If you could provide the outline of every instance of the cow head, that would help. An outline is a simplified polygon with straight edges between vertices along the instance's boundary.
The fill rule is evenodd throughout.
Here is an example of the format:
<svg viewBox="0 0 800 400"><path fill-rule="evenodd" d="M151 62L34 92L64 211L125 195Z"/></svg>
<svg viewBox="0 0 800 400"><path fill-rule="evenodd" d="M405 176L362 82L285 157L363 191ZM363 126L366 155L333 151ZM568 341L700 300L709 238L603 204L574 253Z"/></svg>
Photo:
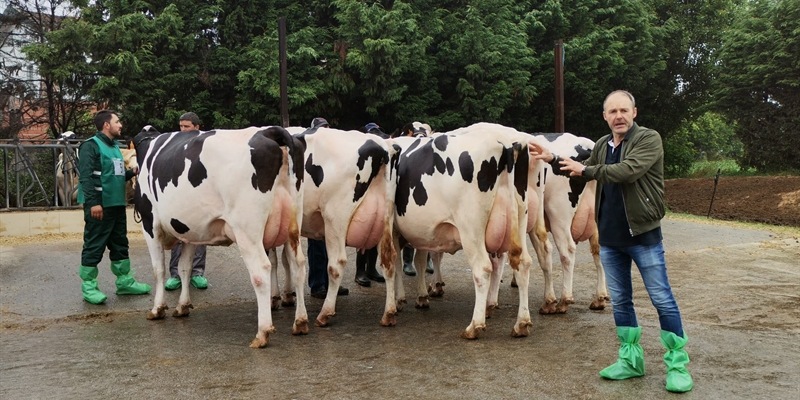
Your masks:
<svg viewBox="0 0 800 400"><path fill-rule="evenodd" d="M160 135L160 132L150 125L145 125L142 129L132 140L131 143L132 148L135 152L137 164L141 166L143 163L143 159L149 149L150 141Z"/></svg>

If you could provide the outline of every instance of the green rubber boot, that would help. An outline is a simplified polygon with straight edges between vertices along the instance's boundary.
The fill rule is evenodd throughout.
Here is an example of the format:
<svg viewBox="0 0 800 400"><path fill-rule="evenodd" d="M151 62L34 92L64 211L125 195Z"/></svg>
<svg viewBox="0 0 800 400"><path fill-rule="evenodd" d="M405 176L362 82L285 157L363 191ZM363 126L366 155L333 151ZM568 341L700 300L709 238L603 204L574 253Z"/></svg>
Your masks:
<svg viewBox="0 0 800 400"><path fill-rule="evenodd" d="M146 294L150 292L151 288L149 285L142 283L136 282L130 269L130 259L123 259L125 260L113 261L111 263L111 271L117 276L116 285L117 289L116 294L121 295L135 295Z"/></svg>
<svg viewBox="0 0 800 400"><path fill-rule="evenodd" d="M684 333L683 339L670 331L661 330L661 342L667 350L664 356L664 360L667 367L666 385L666 389L671 392L683 393L692 390L693 386L693 380L686 367L690 360L687 352L683 349L688 341L688 336Z"/></svg>
<svg viewBox="0 0 800 400"><path fill-rule="evenodd" d="M98 289L98 283L96 279L98 275L98 269L95 267L88 267L81 265L79 269L79 275L83 282L81 286L84 300L92 304L102 304L108 297Z"/></svg>
<svg viewBox="0 0 800 400"><path fill-rule="evenodd" d="M600 371L600 375L604 378L614 380L622 380L645 375L645 371L643 351L642 347L638 343L641 336L641 327L617 327L617 334L621 344L619 350L619 359L613 364Z"/></svg>

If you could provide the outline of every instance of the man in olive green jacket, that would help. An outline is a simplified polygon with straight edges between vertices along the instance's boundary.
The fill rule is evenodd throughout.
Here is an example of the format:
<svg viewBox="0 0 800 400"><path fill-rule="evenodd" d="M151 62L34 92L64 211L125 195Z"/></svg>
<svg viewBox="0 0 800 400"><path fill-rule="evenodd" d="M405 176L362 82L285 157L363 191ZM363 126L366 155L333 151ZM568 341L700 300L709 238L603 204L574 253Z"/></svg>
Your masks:
<svg viewBox="0 0 800 400"><path fill-rule="evenodd" d="M98 133L81 144L79 152L79 184L78 203L83 204L85 225L84 234L84 241L79 272L82 282L82 292L85 301L94 304L103 303L107 297L98 287L97 279L98 274L97 265L101 261L106 247L108 248L112 271L116 276L117 295L138 294L147 294L151 289L149 285L136 282L131 271L128 250L125 183L135 175L136 170L125 170L123 158L115 139L120 138L122 126L116 113L110 110L104 110L97 113L94 120Z"/></svg>
<svg viewBox="0 0 800 400"><path fill-rule="evenodd" d="M603 103L603 115L612 132L598 140L589 158L583 163L567 158L563 159L536 144L529 145L531 156L551 164L554 172L566 174L576 179L595 180L599 183L596 195L595 212L599 232L600 254L610 291L618 337L621 343L618 361L599 372L605 379L620 380L645 375L643 351L639 342L641 331L634 309L631 276L632 261L636 263L652 303L658 311L661 329L661 342L667 350L664 358L667 368L666 389L673 392L687 392L693 388L693 380L686 367L690 359L684 348L688 338L683 330L680 313L672 292L667 275L660 222L665 213L664 200L664 153L660 136L656 131L639 126L633 121L637 114L634 97L629 92L618 90L608 95Z"/></svg>

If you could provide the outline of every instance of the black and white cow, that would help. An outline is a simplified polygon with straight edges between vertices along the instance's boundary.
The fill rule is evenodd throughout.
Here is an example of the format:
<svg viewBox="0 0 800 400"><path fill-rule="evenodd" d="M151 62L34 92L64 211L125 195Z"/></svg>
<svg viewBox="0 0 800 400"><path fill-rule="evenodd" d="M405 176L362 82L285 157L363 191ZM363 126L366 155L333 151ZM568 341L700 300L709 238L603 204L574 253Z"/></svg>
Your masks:
<svg viewBox="0 0 800 400"><path fill-rule="evenodd" d="M474 340L485 327L486 307L490 283L500 279L496 273L498 265L490 260L490 254L508 253L510 263L519 284L519 305L517 318L511 334L516 337L527 336L532 325L528 305L528 280L532 261L524 241L527 208L526 197L529 157L526 143L515 141L505 134L490 126L464 128L432 138L396 138L391 142L399 150L392 161L392 168L396 171L395 218L395 246L408 243L417 250L453 253L463 248L472 271L476 297L472 321L460 336ZM385 271L387 294L385 312L380 324L386 326L395 325L395 313L406 301L400 271L402 261L398 254L395 260L395 268Z"/></svg>
<svg viewBox="0 0 800 400"><path fill-rule="evenodd" d="M154 307L148 314L148 319L163 319L166 309L164 283L165 274L164 249L171 249L178 240L183 242L179 270L183 287L174 316L187 316L192 306L189 296L189 273L196 245L227 245L237 243L255 291L258 305L258 331L250 347L263 347L268 344L269 334L275 332L270 309L271 265L264 249L287 244L293 282L298 298L292 334L308 333L308 321L304 299L306 259L299 246L299 229L302 224L303 145L279 126L236 130L189 131L160 134L151 128L143 130L134 140L140 170L135 199L136 211L141 215L143 232L150 252L156 278Z"/></svg>
<svg viewBox="0 0 800 400"><path fill-rule="evenodd" d="M595 181L587 183L572 179L561 173L553 173L550 165L531 159L529 166L530 179L528 189L528 217L527 232L536 252L545 280L544 301L539 311L541 314L564 313L574 301L572 290L573 274L576 255L576 243L589 240L597 274L597 285L590 309L599 310L603 309L608 296L603 268L599 258L599 245L597 241L597 229L594 219L594 199ZM514 140L531 143L535 142L550 149L555 154L581 161L587 158L595 143L589 139L568 133L528 134L511 128L489 123L476 123L469 128L476 129L488 129L506 134ZM442 296L444 283L441 276L440 261L442 255L433 253L434 274L432 283L426 288L424 279L418 279L418 293L417 308L427 306L427 295L433 297ZM557 303L553 288L552 269L553 246L547 232L551 232L560 254L563 272L562 299ZM487 315L491 315L492 311L497 305L498 286L493 285L487 303ZM414 261L418 269L425 263L425 254L417 254ZM493 263L502 263L500 259L492 258ZM512 286L516 286L516 282L512 280Z"/></svg>
<svg viewBox="0 0 800 400"><path fill-rule="evenodd" d="M337 295L347 261L346 246L354 247L360 251L379 246L381 264L386 268L393 267L395 252L391 239L392 235L394 185L390 179L389 161L395 151L381 137L356 131L346 131L324 127L308 129L293 127L287 129L306 145L304 169L310 179L303 186L303 223L301 229L302 236L317 240L325 240L328 257L327 269L329 277L328 293L321 310L315 321L315 326L327 326L335 313Z"/></svg>
<svg viewBox="0 0 800 400"><path fill-rule="evenodd" d="M599 257L599 248L597 228L594 215L594 206L596 185L595 181L584 182L578 179L572 179L560 171L553 171L549 164L545 164L541 177L544 187L543 207L545 222L544 229L540 226L538 231L530 228L529 235L536 249L539 262L544 274L545 287L543 303L539 311L542 314L565 313L574 302L573 291L573 277L577 243L589 240L597 275L596 290L590 306L594 310L602 310L605 306L605 301L609 300L603 267ZM563 158L571 158L577 161L582 161L588 158L595 144L593 140L568 133L549 133L545 134L534 134L535 137L545 139L544 145L553 153ZM551 233L559 253L563 272L561 298L557 303L553 286L552 273L552 247L547 236L547 230Z"/></svg>

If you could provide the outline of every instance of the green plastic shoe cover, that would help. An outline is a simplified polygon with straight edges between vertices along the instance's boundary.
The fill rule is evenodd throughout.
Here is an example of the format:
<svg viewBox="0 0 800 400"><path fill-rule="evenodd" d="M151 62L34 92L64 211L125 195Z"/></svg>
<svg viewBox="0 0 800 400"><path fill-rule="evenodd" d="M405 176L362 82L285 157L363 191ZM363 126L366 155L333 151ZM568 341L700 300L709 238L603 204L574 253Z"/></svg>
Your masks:
<svg viewBox="0 0 800 400"><path fill-rule="evenodd" d="M165 285L165 289L168 290L174 290L178 289L181 285L181 279L179 278L171 277L166 281Z"/></svg>
<svg viewBox="0 0 800 400"><path fill-rule="evenodd" d="M108 297L98 289L98 284L96 278L98 274L98 269L95 267L88 267L81 265L79 269L79 276L83 281L81 287L84 300L92 304L102 304Z"/></svg>
<svg viewBox="0 0 800 400"><path fill-rule="evenodd" d="M130 259L123 259L125 260L111 261L111 271L117 276L116 285L117 289L116 294L121 295L135 295L146 294L150 292L151 288L149 285L142 283L136 282L130 269Z"/></svg>
<svg viewBox="0 0 800 400"><path fill-rule="evenodd" d="M600 371L600 375L604 378L614 380L622 380L645 375L645 370L643 350L639 342L641 335L641 327L617 327L617 334L621 344L619 350L619 359L613 364Z"/></svg>
<svg viewBox="0 0 800 400"><path fill-rule="evenodd" d="M682 338L672 332L661 330L661 340L662 344L667 350L664 356L664 360L667 368L666 389L671 392L683 393L692 390L693 386L693 380L686 367L690 360L688 355L684 348L688 340L688 336L684 333Z"/></svg>

